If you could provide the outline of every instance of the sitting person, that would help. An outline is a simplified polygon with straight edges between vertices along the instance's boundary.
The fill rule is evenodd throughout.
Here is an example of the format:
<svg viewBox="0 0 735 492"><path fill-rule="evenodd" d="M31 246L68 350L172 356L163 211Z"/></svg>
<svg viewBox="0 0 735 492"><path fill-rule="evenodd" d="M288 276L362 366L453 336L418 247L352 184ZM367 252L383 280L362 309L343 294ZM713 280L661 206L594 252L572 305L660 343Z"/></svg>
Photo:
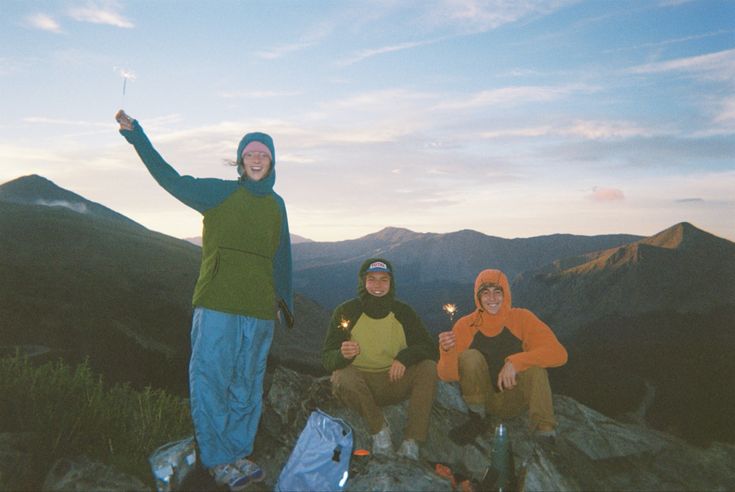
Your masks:
<svg viewBox="0 0 735 492"><path fill-rule="evenodd" d="M393 450L390 430L380 407L409 399L407 422L402 443L398 452L400 456L418 460L418 443L426 441L437 378L436 371L437 347L418 316L410 306L395 299L395 285L393 268L387 260L374 258L364 262L359 271L358 296L342 304L335 309L325 337L322 358L324 367L332 373L332 385L335 396L347 406L360 414L365 421L373 439L373 454L392 455Z"/></svg>
<svg viewBox="0 0 735 492"><path fill-rule="evenodd" d="M554 436L556 427L550 386L546 368L561 366L567 362L567 353L549 327L528 310L511 307L511 293L507 277L499 270L484 270L476 278L474 290L476 310L458 320L451 330L439 334L440 358L437 368L439 377L446 381L459 381L462 396L469 409L469 420L450 431L450 438L458 444L467 444L488 428L487 413L502 419L515 417L528 407L530 424L537 435Z"/></svg>

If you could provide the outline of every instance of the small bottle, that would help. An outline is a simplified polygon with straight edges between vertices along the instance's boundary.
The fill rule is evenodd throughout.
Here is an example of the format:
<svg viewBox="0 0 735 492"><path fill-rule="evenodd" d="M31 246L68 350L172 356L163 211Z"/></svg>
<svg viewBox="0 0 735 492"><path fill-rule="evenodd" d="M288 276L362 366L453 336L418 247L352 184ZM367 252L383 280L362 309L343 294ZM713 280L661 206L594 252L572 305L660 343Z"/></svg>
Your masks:
<svg viewBox="0 0 735 492"><path fill-rule="evenodd" d="M502 423L496 427L493 442L491 456L491 463L497 474L493 490L502 491L507 491L514 490L516 486L514 461L511 446L511 444L506 425Z"/></svg>
<svg viewBox="0 0 735 492"><path fill-rule="evenodd" d="M156 450L149 459L156 486L157 492L171 492L179 488L187 476L193 469L196 463L196 450L194 438L188 438L183 440L167 444Z"/></svg>

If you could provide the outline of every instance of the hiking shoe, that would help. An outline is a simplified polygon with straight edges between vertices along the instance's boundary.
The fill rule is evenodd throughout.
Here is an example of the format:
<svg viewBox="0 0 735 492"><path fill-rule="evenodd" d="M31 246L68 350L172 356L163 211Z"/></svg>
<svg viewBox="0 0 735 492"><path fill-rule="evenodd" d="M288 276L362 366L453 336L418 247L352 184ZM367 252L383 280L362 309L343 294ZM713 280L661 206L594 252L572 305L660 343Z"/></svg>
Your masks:
<svg viewBox="0 0 735 492"><path fill-rule="evenodd" d="M373 444L372 449L372 454L377 455L392 456L393 454L391 435L388 425L384 422L383 428L377 433L372 435Z"/></svg>
<svg viewBox="0 0 735 492"><path fill-rule="evenodd" d="M402 442L397 453L400 456L416 461L418 461L419 457L419 450L418 445L414 439L407 439Z"/></svg>
<svg viewBox="0 0 735 492"><path fill-rule="evenodd" d="M452 441L459 445L465 445L470 443L479 435L483 434L488 429L488 423L486 419L479 414L471 411L469 413L469 418L465 423L453 428L449 432L449 436Z"/></svg>
<svg viewBox="0 0 735 492"><path fill-rule="evenodd" d="M247 475L243 474L238 467L233 464L222 464L209 469L209 473L211 474L218 485L226 485L230 491L236 492L244 489L250 482L250 480Z"/></svg>
<svg viewBox="0 0 735 492"><path fill-rule="evenodd" d="M262 481L265 477L265 473L260 466L255 463L244 457L237 460L234 464L241 472L243 474L248 477L250 482L258 482Z"/></svg>
<svg viewBox="0 0 735 492"><path fill-rule="evenodd" d="M540 423L542 424L538 424L533 434L535 439L541 442L555 443L557 433L554 426L550 424Z"/></svg>

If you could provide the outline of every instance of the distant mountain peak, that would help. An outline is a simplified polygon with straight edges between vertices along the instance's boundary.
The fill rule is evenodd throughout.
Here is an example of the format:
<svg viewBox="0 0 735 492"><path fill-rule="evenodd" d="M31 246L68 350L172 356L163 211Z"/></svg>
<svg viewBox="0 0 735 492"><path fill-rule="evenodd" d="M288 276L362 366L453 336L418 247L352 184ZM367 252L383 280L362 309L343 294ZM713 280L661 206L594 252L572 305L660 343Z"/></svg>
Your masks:
<svg viewBox="0 0 735 492"><path fill-rule="evenodd" d="M405 228L391 227L386 227L375 233L370 234L361 238L362 239L371 239L383 241L391 243L401 242L419 237L423 234L417 233Z"/></svg>
<svg viewBox="0 0 735 492"><path fill-rule="evenodd" d="M0 185L0 201L26 205L37 205L51 207L62 207L81 214L87 214L110 219L122 220L128 223L139 225L132 220L104 206L58 186L52 181L35 173L17 178Z"/></svg>
<svg viewBox="0 0 735 492"><path fill-rule="evenodd" d="M681 222L670 227L646 239L642 240L643 243L653 246L670 249L676 249L694 247L703 242L708 242L714 239L720 239L715 236L700 229L688 222Z"/></svg>

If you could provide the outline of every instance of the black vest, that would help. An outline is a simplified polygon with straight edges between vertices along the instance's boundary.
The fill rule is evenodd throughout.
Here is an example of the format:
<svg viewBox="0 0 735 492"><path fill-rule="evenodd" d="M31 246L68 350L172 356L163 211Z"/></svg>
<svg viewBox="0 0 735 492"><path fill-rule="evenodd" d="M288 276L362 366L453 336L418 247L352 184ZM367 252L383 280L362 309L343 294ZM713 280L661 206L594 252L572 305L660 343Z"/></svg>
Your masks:
<svg viewBox="0 0 735 492"><path fill-rule="evenodd" d="M508 356L522 351L522 342L512 334L508 328L504 327L498 335L491 337L485 336L482 332L478 331L475 335L469 348L479 350L483 355L487 363L492 384L495 391L498 392L497 383L498 374L505 363L505 360Z"/></svg>

